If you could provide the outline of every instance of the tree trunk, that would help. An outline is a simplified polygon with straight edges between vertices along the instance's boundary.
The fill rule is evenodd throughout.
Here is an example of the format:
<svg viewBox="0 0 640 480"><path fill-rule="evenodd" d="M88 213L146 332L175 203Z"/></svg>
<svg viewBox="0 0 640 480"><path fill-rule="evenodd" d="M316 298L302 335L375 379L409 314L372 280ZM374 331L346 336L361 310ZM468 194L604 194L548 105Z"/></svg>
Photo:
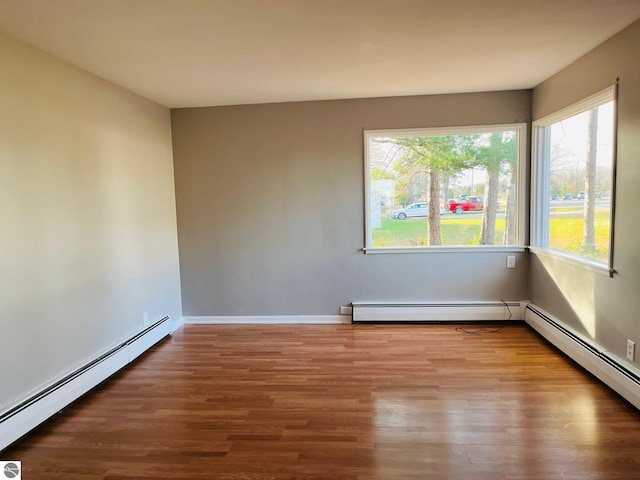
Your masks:
<svg viewBox="0 0 640 480"><path fill-rule="evenodd" d="M495 244L495 227L497 206L499 185L499 177L500 169L498 164L497 168L488 169L488 177L486 186L481 231L480 245L491 245Z"/></svg>
<svg viewBox="0 0 640 480"><path fill-rule="evenodd" d="M517 226L516 201L517 196L516 191L517 187L516 182L516 167L512 164L509 165L509 180L507 186L507 203L505 207L505 229L503 239L503 245L515 245L516 239Z"/></svg>
<svg viewBox="0 0 640 480"><path fill-rule="evenodd" d="M429 171L429 211L429 246L441 245L441 230L439 206L440 206L440 187L439 172L433 169Z"/></svg>
<svg viewBox="0 0 640 480"><path fill-rule="evenodd" d="M448 173L444 173L442 181L443 195L444 202L445 208L449 201L449 186L450 174Z"/></svg>
<svg viewBox="0 0 640 480"><path fill-rule="evenodd" d="M598 110L597 108L590 111L588 128L589 132L587 148L587 160L585 176L584 220L583 239L583 247L587 250L595 250L595 224L596 170L597 139L598 121Z"/></svg>

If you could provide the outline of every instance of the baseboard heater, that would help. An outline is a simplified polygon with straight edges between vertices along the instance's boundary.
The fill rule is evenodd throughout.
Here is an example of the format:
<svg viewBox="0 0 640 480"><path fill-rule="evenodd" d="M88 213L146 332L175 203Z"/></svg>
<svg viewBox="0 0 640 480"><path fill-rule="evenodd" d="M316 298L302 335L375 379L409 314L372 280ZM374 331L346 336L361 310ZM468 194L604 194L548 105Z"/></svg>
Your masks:
<svg viewBox="0 0 640 480"><path fill-rule="evenodd" d="M51 385L0 415L0 451L8 446L121 369L131 362L159 341L171 333L171 319L166 316L138 334L127 340Z"/></svg>
<svg viewBox="0 0 640 480"><path fill-rule="evenodd" d="M453 322L523 320L523 305L527 302L511 301L506 302L500 301L482 302L427 303L375 303L353 302L352 307L352 322L357 323L366 323L381 322L386 323L397 322L401 323L416 322L428 323Z"/></svg>
<svg viewBox="0 0 640 480"><path fill-rule="evenodd" d="M636 407L640 409L640 371L634 367L625 365L624 361L575 330L563 324L557 319L535 305L530 304L526 306L524 315L526 323L565 354L619 394Z"/></svg>

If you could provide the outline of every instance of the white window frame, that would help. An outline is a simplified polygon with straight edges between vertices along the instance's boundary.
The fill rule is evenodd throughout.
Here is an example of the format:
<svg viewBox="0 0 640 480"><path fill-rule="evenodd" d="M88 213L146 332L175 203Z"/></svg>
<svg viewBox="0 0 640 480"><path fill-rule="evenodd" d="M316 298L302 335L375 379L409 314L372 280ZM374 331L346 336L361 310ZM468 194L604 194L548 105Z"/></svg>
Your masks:
<svg viewBox="0 0 640 480"><path fill-rule="evenodd" d="M532 123L532 160L530 250L536 254L555 258L600 274L611 276L615 273L613 266L615 203L617 132L617 84L616 84L537 120ZM550 133L547 127L568 118L590 110L609 101L613 101L613 135L611 202L609 242L609 257L607 263L602 263L560 250L548 247L549 231L549 210L545 207L550 197L549 185L550 163L549 153Z"/></svg>
<svg viewBox="0 0 640 480"><path fill-rule="evenodd" d="M365 183L364 187L365 203L365 245L362 250L365 254L410 253L433 253L466 252L475 253L479 251L496 252L522 252L526 250L525 241L525 226L527 222L525 216L525 208L527 196L526 182L527 124L522 123L479 125L423 128L401 129L364 130L364 163ZM433 135L447 135L500 132L501 131L516 131L518 135L518 168L516 178L516 186L517 190L516 201L517 224L516 231L516 245L477 245L455 246L393 247L372 247L370 191L369 150L370 138Z"/></svg>

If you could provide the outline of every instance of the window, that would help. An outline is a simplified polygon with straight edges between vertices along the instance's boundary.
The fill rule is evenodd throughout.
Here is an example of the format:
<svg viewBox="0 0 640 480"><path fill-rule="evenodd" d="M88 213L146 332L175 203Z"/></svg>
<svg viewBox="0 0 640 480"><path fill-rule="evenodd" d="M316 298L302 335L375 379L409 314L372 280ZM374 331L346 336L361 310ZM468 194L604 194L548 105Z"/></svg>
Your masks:
<svg viewBox="0 0 640 480"><path fill-rule="evenodd" d="M534 122L532 246L586 264L612 272L611 258L611 246L613 223L615 144L615 87L611 87L574 105Z"/></svg>
<svg viewBox="0 0 640 480"><path fill-rule="evenodd" d="M466 247L505 249L516 247L522 243L521 192L526 127L522 124L509 125L401 130L365 131L366 219L366 252L373 253L395 251L419 251Z"/></svg>

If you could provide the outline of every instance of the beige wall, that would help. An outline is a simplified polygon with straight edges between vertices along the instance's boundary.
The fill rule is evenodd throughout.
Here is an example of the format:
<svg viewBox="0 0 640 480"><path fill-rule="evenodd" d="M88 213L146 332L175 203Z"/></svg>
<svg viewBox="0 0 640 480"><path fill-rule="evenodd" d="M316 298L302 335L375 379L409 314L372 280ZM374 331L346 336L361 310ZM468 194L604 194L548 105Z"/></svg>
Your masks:
<svg viewBox="0 0 640 480"><path fill-rule="evenodd" d="M524 299L527 291L525 254L520 254L517 270L505 270L505 253L444 253L364 255L364 209L363 130L525 122L530 117L530 91L259 105L172 110L172 123L184 316L266 315L336 315L339 306L354 301L426 301Z"/></svg>
<svg viewBox="0 0 640 480"><path fill-rule="evenodd" d="M0 34L0 216L2 220L0 284L0 317L3 341L0 350L0 412L105 351L142 329L145 310L152 320L168 314L178 321L181 312L169 111Z"/></svg>
<svg viewBox="0 0 640 480"><path fill-rule="evenodd" d="M536 88L533 94L533 116L537 119L612 85L619 76L619 112L614 267L619 273L610 278L561 262L532 257L531 298L536 304L592 337L605 348L624 359L626 339L631 339L640 345L640 324L638 320L640 283L640 261L638 212L640 180L640 63L637 58L640 44L640 20L635 23Z"/></svg>

